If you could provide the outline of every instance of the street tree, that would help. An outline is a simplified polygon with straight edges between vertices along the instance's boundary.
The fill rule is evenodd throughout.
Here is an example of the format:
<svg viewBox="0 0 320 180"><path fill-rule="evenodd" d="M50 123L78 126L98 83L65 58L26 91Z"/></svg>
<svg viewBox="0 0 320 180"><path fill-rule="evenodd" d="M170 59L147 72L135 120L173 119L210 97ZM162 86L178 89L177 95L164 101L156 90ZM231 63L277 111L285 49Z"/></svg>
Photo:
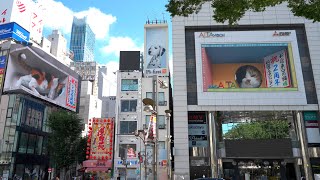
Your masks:
<svg viewBox="0 0 320 180"><path fill-rule="evenodd" d="M225 139L279 139L288 138L289 136L289 128L287 120L268 120L264 121L258 121L247 123L240 123L228 131L224 136Z"/></svg>
<svg viewBox="0 0 320 180"><path fill-rule="evenodd" d="M170 0L166 6L167 11L171 14L172 17L177 16L184 16L186 17L194 13L198 13L204 3L210 1L213 9L213 19L218 22L222 23L226 22L232 25L236 24L245 14L248 11L259 12L263 12L267 7L271 7L282 3L286 3L289 8L295 16L301 16L314 21L315 22L320 22L320 0Z"/></svg>
<svg viewBox="0 0 320 180"><path fill-rule="evenodd" d="M82 147L84 143L85 139L81 139L81 133L83 128L82 121L78 116L78 115L74 113L62 110L60 111L52 112L49 117L48 125L51 130L49 137L49 150L51 158L55 166L58 170L67 169L73 164L74 164L81 155L79 155L85 153L85 147Z"/></svg>

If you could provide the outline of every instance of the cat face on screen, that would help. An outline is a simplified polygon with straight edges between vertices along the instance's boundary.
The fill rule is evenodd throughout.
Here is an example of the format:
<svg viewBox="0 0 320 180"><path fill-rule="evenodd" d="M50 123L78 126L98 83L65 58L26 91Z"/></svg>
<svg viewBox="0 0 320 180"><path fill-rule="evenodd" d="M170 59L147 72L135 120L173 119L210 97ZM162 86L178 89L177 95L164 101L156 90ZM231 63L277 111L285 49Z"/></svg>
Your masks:
<svg viewBox="0 0 320 180"><path fill-rule="evenodd" d="M250 65L244 65L246 66L241 66L236 72L236 77L235 77L239 87L242 88L259 88L261 85L262 79L262 75L260 71L255 67Z"/></svg>

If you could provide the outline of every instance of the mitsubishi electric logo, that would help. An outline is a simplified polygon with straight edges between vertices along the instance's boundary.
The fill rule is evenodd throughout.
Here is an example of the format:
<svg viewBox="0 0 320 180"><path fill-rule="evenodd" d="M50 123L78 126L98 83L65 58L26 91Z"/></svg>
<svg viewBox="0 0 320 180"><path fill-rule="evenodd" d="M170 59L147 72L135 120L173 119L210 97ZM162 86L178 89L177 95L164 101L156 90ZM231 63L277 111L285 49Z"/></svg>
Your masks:
<svg viewBox="0 0 320 180"><path fill-rule="evenodd" d="M275 31L273 34L273 36L290 36L291 34L291 32L279 32Z"/></svg>

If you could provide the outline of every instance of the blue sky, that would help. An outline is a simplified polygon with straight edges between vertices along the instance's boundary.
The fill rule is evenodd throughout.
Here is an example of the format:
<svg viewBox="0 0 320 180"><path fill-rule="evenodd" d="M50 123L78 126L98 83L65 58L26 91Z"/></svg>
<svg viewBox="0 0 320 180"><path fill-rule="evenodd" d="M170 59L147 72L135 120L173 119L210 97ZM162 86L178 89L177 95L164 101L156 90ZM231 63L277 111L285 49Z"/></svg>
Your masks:
<svg viewBox="0 0 320 180"><path fill-rule="evenodd" d="M44 30L44 35L47 36L54 29L59 29L65 36L68 41L70 40L71 26L73 16L82 17L87 16L89 24L95 33L96 34L95 59L98 63L107 65L113 70L117 68L119 59L119 50L138 50L143 51L144 35L144 25L147 20L164 19L168 21L169 27L169 33L171 30L171 22L169 13L166 12L165 7L167 0L83 0L79 1L73 0L41 0L46 6L46 18Z"/></svg>

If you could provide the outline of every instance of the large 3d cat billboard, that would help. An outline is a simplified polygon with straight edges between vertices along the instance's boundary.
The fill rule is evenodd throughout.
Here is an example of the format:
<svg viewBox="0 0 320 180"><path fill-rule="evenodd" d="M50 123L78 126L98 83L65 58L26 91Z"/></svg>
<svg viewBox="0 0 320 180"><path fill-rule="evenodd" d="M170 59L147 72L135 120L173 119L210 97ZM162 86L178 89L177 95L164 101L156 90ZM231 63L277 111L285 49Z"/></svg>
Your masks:
<svg viewBox="0 0 320 180"><path fill-rule="evenodd" d="M22 53L14 53L10 56L7 67L6 72L6 76L4 86L4 92L10 93L13 92L18 92L27 93L55 104L66 108L71 110L76 111L78 88L78 80L65 72L61 71L60 69L43 59L35 52L29 48L25 48L24 53L24 58L20 57Z"/></svg>

